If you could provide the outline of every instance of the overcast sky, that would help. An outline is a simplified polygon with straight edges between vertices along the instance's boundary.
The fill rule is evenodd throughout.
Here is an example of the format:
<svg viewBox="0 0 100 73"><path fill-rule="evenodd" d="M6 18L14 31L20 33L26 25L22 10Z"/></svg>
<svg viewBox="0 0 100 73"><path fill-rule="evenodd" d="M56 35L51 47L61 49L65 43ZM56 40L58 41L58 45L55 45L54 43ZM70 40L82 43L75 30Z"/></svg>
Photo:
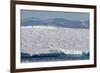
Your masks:
<svg viewBox="0 0 100 73"><path fill-rule="evenodd" d="M80 12L82 13L78 12L62 12L58 11L60 12L52 11L47 11L33 10L21 10L21 17L22 19L27 18L34 17L42 19L46 19L59 18L63 18L67 19L74 20L84 21L89 20L89 13L84 13Z"/></svg>

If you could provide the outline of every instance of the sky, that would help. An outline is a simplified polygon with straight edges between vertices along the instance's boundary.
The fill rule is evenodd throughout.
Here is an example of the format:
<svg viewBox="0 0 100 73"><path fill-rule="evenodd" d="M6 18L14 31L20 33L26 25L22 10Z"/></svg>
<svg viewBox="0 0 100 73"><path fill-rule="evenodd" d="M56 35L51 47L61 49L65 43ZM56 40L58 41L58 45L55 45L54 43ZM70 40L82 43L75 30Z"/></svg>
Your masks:
<svg viewBox="0 0 100 73"><path fill-rule="evenodd" d="M81 12L82 13L78 12L64 12L58 11L60 12L56 11L47 11L33 10L21 10L21 19L27 18L34 17L42 19L47 19L58 18L62 18L71 20L84 21L89 20L89 13L85 13Z"/></svg>

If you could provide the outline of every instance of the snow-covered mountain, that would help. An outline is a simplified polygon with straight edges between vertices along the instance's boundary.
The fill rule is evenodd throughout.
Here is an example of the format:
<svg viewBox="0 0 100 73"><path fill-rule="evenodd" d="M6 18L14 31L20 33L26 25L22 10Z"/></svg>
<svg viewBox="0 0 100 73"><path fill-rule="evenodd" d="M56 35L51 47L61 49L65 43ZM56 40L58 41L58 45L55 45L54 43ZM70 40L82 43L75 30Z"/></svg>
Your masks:
<svg viewBox="0 0 100 73"><path fill-rule="evenodd" d="M41 26L39 25L46 26L50 26L61 27L74 28L89 28L89 21L88 20L86 21L74 21L62 18L56 18L50 19L46 19L32 18L28 18L26 19L22 19L21 22L21 26ZM83 24L84 22L84 26Z"/></svg>

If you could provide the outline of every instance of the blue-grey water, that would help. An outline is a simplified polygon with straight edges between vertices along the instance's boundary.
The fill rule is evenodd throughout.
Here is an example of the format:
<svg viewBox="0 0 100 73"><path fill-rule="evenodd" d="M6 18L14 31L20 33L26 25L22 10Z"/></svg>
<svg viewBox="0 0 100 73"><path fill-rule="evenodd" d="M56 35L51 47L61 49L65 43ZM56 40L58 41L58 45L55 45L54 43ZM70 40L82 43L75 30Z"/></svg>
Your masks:
<svg viewBox="0 0 100 73"><path fill-rule="evenodd" d="M55 61L63 61L76 60L88 60L89 58L89 53L77 54L66 54L62 53L58 54L57 53L54 53L50 54L46 54L36 55L30 56L27 54L25 55L24 53L24 56L21 56L21 62L23 63L26 62L24 63L29 62L42 62Z"/></svg>

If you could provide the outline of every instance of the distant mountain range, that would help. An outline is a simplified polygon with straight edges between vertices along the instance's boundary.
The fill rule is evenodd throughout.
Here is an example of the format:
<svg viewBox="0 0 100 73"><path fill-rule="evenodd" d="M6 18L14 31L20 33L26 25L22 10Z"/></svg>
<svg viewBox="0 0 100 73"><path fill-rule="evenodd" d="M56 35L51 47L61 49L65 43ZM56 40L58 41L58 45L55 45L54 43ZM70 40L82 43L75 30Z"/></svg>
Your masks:
<svg viewBox="0 0 100 73"><path fill-rule="evenodd" d="M40 25L44 26L48 26L61 27L74 28L89 28L89 20L85 21L74 21L62 18L59 18L47 19L44 20L42 19L32 17L32 18L21 19L21 26L42 26Z"/></svg>

